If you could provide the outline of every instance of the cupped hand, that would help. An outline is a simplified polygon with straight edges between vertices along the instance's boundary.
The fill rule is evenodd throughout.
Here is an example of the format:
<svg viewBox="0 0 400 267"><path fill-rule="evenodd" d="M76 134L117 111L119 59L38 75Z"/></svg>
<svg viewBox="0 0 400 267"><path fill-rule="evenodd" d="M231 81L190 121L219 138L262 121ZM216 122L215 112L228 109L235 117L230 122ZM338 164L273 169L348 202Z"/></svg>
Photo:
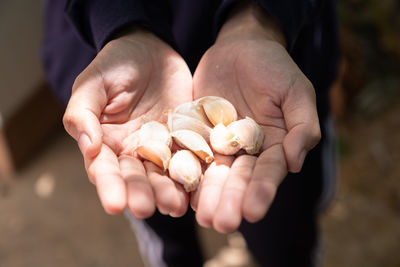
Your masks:
<svg viewBox="0 0 400 267"><path fill-rule="evenodd" d="M181 186L166 177L164 173L152 163L139 160L133 152L137 141L137 131L145 120L165 121L163 111L192 100L192 76L185 62L172 48L150 33L138 30L132 33L109 42L98 54L88 67L79 75L74 84L72 94L65 113L63 122L68 133L77 141L84 158L86 170L90 181L96 185L99 197L104 208L110 214L118 213L127 207L139 218L145 218L153 215L156 205L163 214L178 216L185 214L188 204L188 196Z"/></svg>
<svg viewBox="0 0 400 267"><path fill-rule="evenodd" d="M208 168L196 193L192 195L191 204L196 211L196 218L199 224L206 227L212 227L221 232L230 232L238 228L243 217L250 222L256 222L264 217L275 196L278 187L289 171L296 172L300 171L307 152L317 144L320 138L320 132L315 100L315 93L312 85L293 61L284 46L285 42L278 28L258 6L250 5L233 14L222 28L216 42L203 56L193 77L194 99L209 95L217 95L226 98L236 107L240 119L249 116L262 126L265 136L262 150L258 157L249 155L231 156L219 156Z"/></svg>

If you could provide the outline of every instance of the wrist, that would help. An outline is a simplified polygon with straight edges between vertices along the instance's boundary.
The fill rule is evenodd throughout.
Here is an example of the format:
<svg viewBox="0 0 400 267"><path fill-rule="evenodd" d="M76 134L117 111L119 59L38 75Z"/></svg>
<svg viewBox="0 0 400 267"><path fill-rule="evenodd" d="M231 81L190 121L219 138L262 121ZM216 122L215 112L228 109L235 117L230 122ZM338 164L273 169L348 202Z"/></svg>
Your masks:
<svg viewBox="0 0 400 267"><path fill-rule="evenodd" d="M132 26L118 33L120 34L113 40L119 40L117 39L123 40L127 40L125 39L132 40L153 40L157 39L155 35L152 32L145 28L140 26Z"/></svg>
<svg viewBox="0 0 400 267"><path fill-rule="evenodd" d="M263 8L251 1L241 1L233 7L219 33L217 38L217 42L230 40L239 38L242 39L263 39L276 42L286 47L286 40L278 24Z"/></svg>
<svg viewBox="0 0 400 267"><path fill-rule="evenodd" d="M129 27L125 27L124 29L119 31L113 36L114 38L107 43L106 46L112 46L121 42L128 42L135 45L135 46L142 47L146 50L149 49L156 49L160 47L160 46L164 47L164 42L148 29L144 27L138 25L134 25Z"/></svg>

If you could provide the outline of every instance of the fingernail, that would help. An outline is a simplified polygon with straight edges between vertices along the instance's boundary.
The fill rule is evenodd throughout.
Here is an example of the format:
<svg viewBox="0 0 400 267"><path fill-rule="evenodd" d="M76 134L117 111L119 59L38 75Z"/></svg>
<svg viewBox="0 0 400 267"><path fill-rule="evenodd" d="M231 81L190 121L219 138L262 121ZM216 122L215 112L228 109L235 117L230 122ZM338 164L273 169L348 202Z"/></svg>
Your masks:
<svg viewBox="0 0 400 267"><path fill-rule="evenodd" d="M90 144L91 146L91 142L90 139L87 134L83 133L82 133L79 138L78 143L78 145L83 155L87 149Z"/></svg>

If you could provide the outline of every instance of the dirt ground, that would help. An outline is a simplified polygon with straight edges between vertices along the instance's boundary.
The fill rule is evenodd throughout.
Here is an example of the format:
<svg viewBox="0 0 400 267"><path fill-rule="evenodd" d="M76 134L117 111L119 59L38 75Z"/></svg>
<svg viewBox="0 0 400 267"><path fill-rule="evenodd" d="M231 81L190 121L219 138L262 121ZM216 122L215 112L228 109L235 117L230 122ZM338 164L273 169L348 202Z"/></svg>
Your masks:
<svg viewBox="0 0 400 267"><path fill-rule="evenodd" d="M400 105L389 109L374 117L364 117L356 116L338 126L339 146L339 173L338 190L335 201L327 212L322 218L322 224L325 261L325 267L333 267L340 266L344 267L357 266L369 267L376 266L395 267L400 265L400 135Z"/></svg>
<svg viewBox="0 0 400 267"><path fill-rule="evenodd" d="M67 135L60 131L49 143L25 169L17 173L11 181L0 180L0 267L24 267L28 266L37 267L69 267L74 266L91 267L107 267L144 266L139 254L134 236L127 221L122 215L112 216L106 215L98 200L95 188L87 179L80 153L74 141ZM216 258L208 262L208 267L215 267L222 266L217 262L226 261L235 253L235 260L245 263L237 266L253 266L254 264L244 250L239 237L239 249L227 246L230 239L211 230L199 229L205 255L209 259ZM238 236L230 236L234 245L238 245Z"/></svg>
<svg viewBox="0 0 400 267"><path fill-rule="evenodd" d="M109 216L105 214L97 199L95 189L87 180L79 152L73 140L61 133L49 141L48 145L40 151L39 155L8 184L0 186L0 266L11 267L34 266L84 266L143 266L138 253L136 244L127 222L122 216ZM390 267L400 266L400 138L400 106L386 112L375 118L356 118L338 127L340 150L340 176L336 199L321 219L322 220L324 267L333 267L381 266ZM207 257L215 255L227 242L225 237L212 231L201 230L201 234ZM254 266L248 263L243 266Z"/></svg>

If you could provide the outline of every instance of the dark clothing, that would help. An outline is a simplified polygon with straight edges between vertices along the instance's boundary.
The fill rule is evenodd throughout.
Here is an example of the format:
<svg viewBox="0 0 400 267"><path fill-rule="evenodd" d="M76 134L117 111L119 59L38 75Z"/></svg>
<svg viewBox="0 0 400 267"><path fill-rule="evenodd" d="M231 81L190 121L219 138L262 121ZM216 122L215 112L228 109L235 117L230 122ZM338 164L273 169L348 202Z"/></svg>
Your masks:
<svg viewBox="0 0 400 267"><path fill-rule="evenodd" d="M60 1L47 1L45 13L45 34L42 52L44 65L48 79L58 95L64 102L68 101L74 79L95 56L96 54L115 33L128 26L137 24L147 28L155 33L177 50L183 56L193 73L202 55L213 43L228 9L237 1L231 0L204 0L198 1L176 0L161 0L157 1L143 0L84 0ZM280 24L287 40L289 52L302 70L315 86L318 98L319 112L323 118L328 112L327 89L335 76L338 54L338 47L337 24L333 0L282 0L278 1L266 0L257 0Z"/></svg>
<svg viewBox="0 0 400 267"><path fill-rule="evenodd" d="M311 81L316 89L318 111L322 129L322 141L307 157L303 170L300 174L289 175L280 187L276 198L267 216L257 224L242 223L240 229L244 234L249 246L255 257L264 266L313 266L313 255L317 241L317 228L316 224L318 203L323 191L324 177L324 145L332 146L331 139L327 137L326 120L329 114L328 89L335 76L338 57L338 37L334 0L256 0L271 16L275 18L285 34L289 52L300 68ZM64 103L68 103L74 78L89 64L99 50L120 31L134 25L139 25L148 29L172 46L184 58L193 73L203 54L213 43L229 9L238 0L83 0L57 1L47 1L45 13L45 33L42 52L44 66L48 78L56 93ZM158 214L145 221L163 241L166 248L163 253L163 258L172 266L194 266L193 260L197 259L200 267L201 257L196 246L191 246L193 234L193 218L188 215L178 221ZM173 226L179 223L190 233L179 238Z"/></svg>

